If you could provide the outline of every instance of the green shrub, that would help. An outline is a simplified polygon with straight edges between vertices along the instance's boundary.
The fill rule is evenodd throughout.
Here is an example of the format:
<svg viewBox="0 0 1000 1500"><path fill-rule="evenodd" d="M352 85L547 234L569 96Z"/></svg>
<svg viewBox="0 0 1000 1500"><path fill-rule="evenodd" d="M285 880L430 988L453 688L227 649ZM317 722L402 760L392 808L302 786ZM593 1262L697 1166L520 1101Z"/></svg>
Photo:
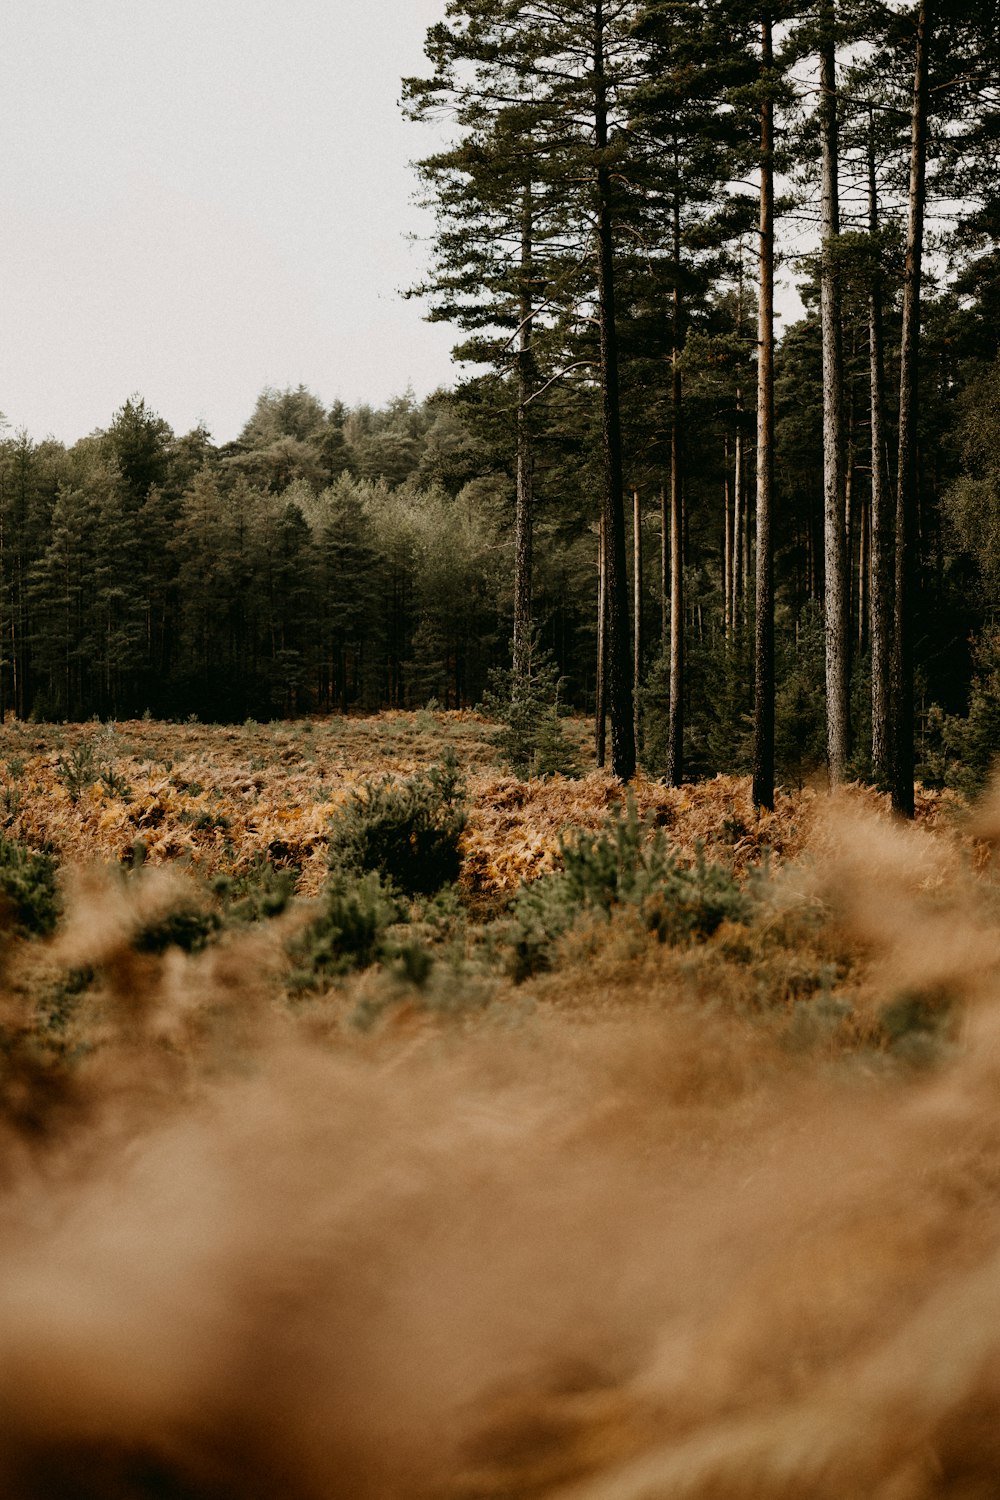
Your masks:
<svg viewBox="0 0 1000 1500"><path fill-rule="evenodd" d="M0 813L4 826L9 827L16 819L21 811L22 801L22 794L21 789L15 786L4 786L0 792Z"/></svg>
<svg viewBox="0 0 1000 1500"><path fill-rule="evenodd" d="M205 908L192 900L182 902L159 918L140 929L133 938L132 945L139 952L161 954L169 947L176 946L188 953L201 952L222 928L222 919L216 911Z"/></svg>
<svg viewBox="0 0 1000 1500"><path fill-rule="evenodd" d="M406 895L428 895L457 880L461 865L460 840L467 821L463 786L454 752L449 751L441 765L397 783L388 777L364 783L333 821L329 841L331 868L345 872L374 872Z"/></svg>
<svg viewBox="0 0 1000 1500"><path fill-rule="evenodd" d="M614 906L627 905L637 908L647 929L663 942L680 943L709 937L724 920L743 921L750 902L727 867L707 861L699 845L693 863L686 863L659 830L654 832L639 817L631 798L626 813L616 812L599 833L581 832L571 841L561 840L562 870L539 879L523 888L516 899L509 938L514 978L522 979L551 965L553 944L583 913L609 913Z"/></svg>
<svg viewBox="0 0 1000 1500"><path fill-rule="evenodd" d="M886 1039L886 1050L898 1060L917 1068L928 1066L939 1058L946 1045L953 1038L958 1008L953 995L944 987L933 987L927 990L908 990L901 992L882 1008L879 1015L879 1022Z"/></svg>
<svg viewBox="0 0 1000 1500"><path fill-rule="evenodd" d="M489 684L479 707L481 712L502 725L489 741L499 752L503 764L517 775L524 778L556 774L573 777L581 774L574 748L565 733L561 720L561 699L562 681L550 653L541 651L535 641L530 652L527 669L517 678L511 669L493 669L489 675Z"/></svg>
<svg viewBox="0 0 1000 1500"><path fill-rule="evenodd" d="M57 776L66 789L72 802L78 801L83 792L97 781L99 773L97 768L93 746L86 742L81 741L65 756L61 756L57 762L56 771Z"/></svg>
<svg viewBox="0 0 1000 1500"><path fill-rule="evenodd" d="M372 964L385 955L387 930L401 915L397 901L385 888L378 872L372 871L353 877L343 871L334 871L325 889L323 912L290 946L290 951L298 966L292 978L293 986L303 989L317 987L323 981Z"/></svg>
<svg viewBox="0 0 1000 1500"><path fill-rule="evenodd" d="M56 877L56 861L47 853L33 853L17 842L0 836L0 904L15 930L23 935L49 935L55 928L60 909Z"/></svg>
<svg viewBox="0 0 1000 1500"><path fill-rule="evenodd" d="M44 987L36 1007L36 1015L39 1026L51 1035L65 1032L76 1014L82 997L92 985L95 976L92 968L87 966L71 968L60 973L56 980Z"/></svg>
<svg viewBox="0 0 1000 1500"><path fill-rule="evenodd" d="M100 781L107 795L127 803L131 801L132 795L132 789L126 779L109 764L104 766L100 773Z"/></svg>
<svg viewBox="0 0 1000 1500"><path fill-rule="evenodd" d="M272 919L285 911L294 893L298 873L296 869L279 869L267 859L259 858L233 876L219 875L212 881L212 890L222 903L225 920L243 924Z"/></svg>

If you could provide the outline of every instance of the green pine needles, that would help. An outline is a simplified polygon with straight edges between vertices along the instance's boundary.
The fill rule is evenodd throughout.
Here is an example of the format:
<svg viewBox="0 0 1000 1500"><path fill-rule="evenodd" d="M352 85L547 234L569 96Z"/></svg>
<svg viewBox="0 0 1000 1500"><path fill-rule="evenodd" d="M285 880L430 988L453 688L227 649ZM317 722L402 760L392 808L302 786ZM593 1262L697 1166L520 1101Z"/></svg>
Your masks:
<svg viewBox="0 0 1000 1500"><path fill-rule="evenodd" d="M749 912L749 900L730 869L707 860L699 844L693 863L687 864L661 832L639 818L633 798L624 812L617 810L599 832L582 832L561 841L562 870L523 886L515 901L510 935L511 973L519 981L553 965L556 941L585 913L609 915L616 906L637 909L646 928L661 942L680 944L709 938L724 921L745 922Z"/></svg>
<svg viewBox="0 0 1000 1500"><path fill-rule="evenodd" d="M566 734L562 722L562 695L564 683L551 653L540 648L536 638L529 653L526 670L516 675L512 669L493 669L489 675L489 685L478 708L501 726L489 742L499 751L503 764L519 777L528 778L557 774L575 778L580 772L574 748Z"/></svg>
<svg viewBox="0 0 1000 1500"><path fill-rule="evenodd" d="M329 844L331 867L347 873L375 872L405 896L429 896L458 879L461 866L460 842L467 823L464 786L454 751L448 751L441 764L398 782L387 776L363 783L332 823Z"/></svg>
<svg viewBox="0 0 1000 1500"><path fill-rule="evenodd" d="M61 906L57 884L57 868L55 859L50 854L33 852L14 840L0 837L0 904L8 923L22 936L49 936L55 929Z"/></svg>

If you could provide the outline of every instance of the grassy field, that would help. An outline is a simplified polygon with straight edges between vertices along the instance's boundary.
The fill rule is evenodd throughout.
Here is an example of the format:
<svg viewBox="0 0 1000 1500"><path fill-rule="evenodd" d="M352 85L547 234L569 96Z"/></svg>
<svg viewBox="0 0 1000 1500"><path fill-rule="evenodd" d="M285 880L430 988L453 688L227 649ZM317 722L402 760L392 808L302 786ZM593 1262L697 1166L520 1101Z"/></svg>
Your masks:
<svg viewBox="0 0 1000 1500"><path fill-rule="evenodd" d="M587 725L571 725L584 775L523 782L498 767L491 726L472 714L422 714L266 725L6 725L2 731L0 883L7 909L0 1043L0 1496L211 1497L672 1500L676 1497L987 1497L1000 1471L1000 893L993 866L1000 802L975 810L927 792L914 827L898 827L874 793L781 795L774 815L756 819L745 780L727 778L675 791L640 779L630 797L588 762ZM407 887L406 850L455 837L455 881L439 891ZM409 820L391 883L373 859L403 796Z"/></svg>

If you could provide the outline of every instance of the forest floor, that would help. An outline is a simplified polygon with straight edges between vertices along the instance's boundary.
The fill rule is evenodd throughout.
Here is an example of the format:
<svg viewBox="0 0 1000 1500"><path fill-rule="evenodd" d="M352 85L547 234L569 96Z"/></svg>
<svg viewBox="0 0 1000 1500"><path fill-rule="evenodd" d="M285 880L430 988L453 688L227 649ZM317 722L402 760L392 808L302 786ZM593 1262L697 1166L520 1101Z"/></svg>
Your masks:
<svg viewBox="0 0 1000 1500"><path fill-rule="evenodd" d="M673 1500L678 1497L988 1496L1000 1471L1000 939L1000 796L971 812L955 798L925 791L907 828L868 789L780 794L774 814L755 817L746 779L728 777L675 790L640 777L629 796L589 761L589 725L570 721L584 775L524 782L503 772L478 715L422 713L268 724L9 725L0 730L2 874L8 907L0 1023L0 1495L240 1499ZM330 869L329 838L374 780L416 778L455 754L468 800L457 884L441 893L407 895Z"/></svg>
<svg viewBox="0 0 1000 1500"><path fill-rule="evenodd" d="M467 783L470 813L463 849L462 884L474 890L509 891L555 866L561 829L601 827L609 809L623 801L620 784L594 764L590 720L564 721L584 774L573 780L555 777L526 781L504 773L490 741L494 726L473 712L435 713L425 711L227 726L136 721L76 725L10 724L0 728L0 821L9 834L34 848L48 847L69 864L127 863L138 840L151 864L184 860L202 874L231 873L264 858L296 870L297 892L315 896L325 881L328 822L356 788L371 777L403 778L426 768L453 750ZM722 776L675 790L640 775L631 790L638 809L690 853L698 840L745 871L767 850L772 860L801 854L823 795L815 788L777 794L775 812L758 817L752 806L749 778ZM954 825L963 805L945 793L918 792L917 824L930 829ZM886 816L887 800L859 786L850 790L853 804Z"/></svg>

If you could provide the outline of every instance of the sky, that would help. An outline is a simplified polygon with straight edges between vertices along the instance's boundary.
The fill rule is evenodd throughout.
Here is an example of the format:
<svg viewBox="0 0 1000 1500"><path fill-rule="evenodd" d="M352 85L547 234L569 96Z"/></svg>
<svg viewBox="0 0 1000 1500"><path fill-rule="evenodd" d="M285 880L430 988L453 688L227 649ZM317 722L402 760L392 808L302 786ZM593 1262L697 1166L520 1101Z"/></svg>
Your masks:
<svg viewBox="0 0 1000 1500"><path fill-rule="evenodd" d="M0 408L12 429L69 443L110 421L125 400L136 392L180 434L203 421L218 443L237 436L263 388L304 384L324 401L383 403L411 385L418 397L455 379L448 352L458 333L423 321L420 304L400 295L426 268L431 215L416 204L417 178L409 163L438 145L433 129L406 121L398 106L401 76L422 73L425 29L443 16L443 0L4 0L5 81L0 97Z"/></svg>
<svg viewBox="0 0 1000 1500"><path fill-rule="evenodd" d="M324 402L383 404L411 387L418 398L456 378L449 352L459 331L424 321L422 302L401 295L427 272L433 216L417 203L418 181L410 163L440 147L443 128L407 122L399 107L402 76L423 73L425 30L444 15L446 0L2 0L6 67L0 97L0 410L11 430L70 443L109 422L126 399L137 394L180 435L203 422L218 444L238 435L263 388L305 385Z"/></svg>

